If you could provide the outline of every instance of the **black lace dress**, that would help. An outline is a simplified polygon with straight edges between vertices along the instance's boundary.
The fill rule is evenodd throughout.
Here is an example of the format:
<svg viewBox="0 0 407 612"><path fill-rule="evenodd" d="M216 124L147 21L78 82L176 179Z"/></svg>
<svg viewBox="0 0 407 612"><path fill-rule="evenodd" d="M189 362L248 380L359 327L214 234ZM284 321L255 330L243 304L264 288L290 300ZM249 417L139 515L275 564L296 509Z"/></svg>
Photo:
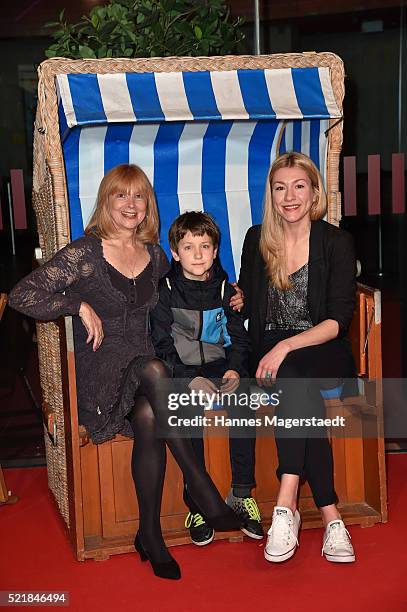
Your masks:
<svg viewBox="0 0 407 612"><path fill-rule="evenodd" d="M165 254L159 245L147 245L151 262L146 269L144 277L150 274L152 290L147 292L148 298L144 303L132 302L130 295L118 289L111 276L109 265L103 256L101 240L94 236L86 236L71 243L62 249L50 260L19 282L9 295L9 305L25 314L40 320L53 320L62 315L73 315L74 327L79 422L84 425L95 444L104 442L118 433L132 437L132 431L126 417L133 405L135 393L139 385L138 372L141 365L154 355L149 328L149 313L158 300L157 287L159 278L167 272L169 265ZM93 353L92 343L86 344L87 333L78 316L81 301L87 302L103 321L104 339L99 349Z"/></svg>

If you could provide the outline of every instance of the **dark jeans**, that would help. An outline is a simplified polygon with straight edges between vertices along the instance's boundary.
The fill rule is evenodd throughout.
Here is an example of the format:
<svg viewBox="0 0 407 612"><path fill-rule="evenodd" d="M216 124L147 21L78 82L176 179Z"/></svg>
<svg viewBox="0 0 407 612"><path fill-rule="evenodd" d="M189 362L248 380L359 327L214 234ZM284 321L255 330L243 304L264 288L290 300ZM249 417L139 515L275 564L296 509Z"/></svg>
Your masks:
<svg viewBox="0 0 407 612"><path fill-rule="evenodd" d="M229 428L229 450L232 474L232 481L231 485L235 495L245 497L250 496L252 488L256 487L255 476L255 445L256 441L254 428L243 432L241 427L235 438L233 428ZM220 359L213 362L197 366L195 374L190 376L201 376L212 380L218 385L227 368L226 360ZM205 469L204 443L202 435L200 437L196 437L191 438L192 445L196 455L201 464ZM253 411L248 407L233 407L228 412L228 416L243 418L245 417L253 419ZM187 505L191 506L186 495L184 497ZM241 386L236 392L242 392Z"/></svg>
<svg viewBox="0 0 407 612"><path fill-rule="evenodd" d="M301 417L312 417L325 418L325 406L320 391L322 381L312 379L330 379L328 386L336 387L341 378L353 377L354 373L354 364L350 344L347 338L339 338L320 345L306 347L290 352L280 366L277 376L283 389L276 413L278 417L286 418ZM287 430L276 426L275 433L279 464L277 470L279 480L283 474L297 474L302 479L308 480L316 505L321 507L335 503L339 500L334 489L332 449L325 430L319 430L317 434L300 428ZM260 357L273 348L278 342L300 332L291 330L265 331L264 341ZM297 379L290 383L289 379Z"/></svg>

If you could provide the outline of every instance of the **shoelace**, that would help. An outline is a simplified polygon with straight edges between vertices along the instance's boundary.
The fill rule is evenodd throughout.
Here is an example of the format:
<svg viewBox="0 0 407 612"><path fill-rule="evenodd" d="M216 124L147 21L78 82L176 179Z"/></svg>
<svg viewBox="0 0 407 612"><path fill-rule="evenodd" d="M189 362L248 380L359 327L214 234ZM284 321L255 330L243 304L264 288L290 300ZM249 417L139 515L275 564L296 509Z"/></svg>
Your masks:
<svg viewBox="0 0 407 612"><path fill-rule="evenodd" d="M351 538L350 534L346 528L338 523L330 526L329 530L324 540L321 553L321 556L323 556L325 547L332 539L332 544L334 548L339 544L349 545Z"/></svg>
<svg viewBox="0 0 407 612"><path fill-rule="evenodd" d="M185 522L185 526L186 528L190 528L191 526L196 527L198 527L205 524L205 521L203 517L198 513L194 514L190 512L187 516Z"/></svg>
<svg viewBox="0 0 407 612"><path fill-rule="evenodd" d="M260 514L259 509L255 500L256 499L249 497L251 498L245 498L244 501L244 506L249 515L249 518L256 521L261 522L261 518Z"/></svg>
<svg viewBox="0 0 407 612"><path fill-rule="evenodd" d="M294 538L296 542L297 546L299 546L299 542L292 529L292 524L289 518L286 515L278 514L273 518L271 529L272 527L272 534L273 538L276 537L276 533L280 536L281 540L287 540L287 545L289 542L289 538ZM285 530L280 528L280 524L284 526Z"/></svg>

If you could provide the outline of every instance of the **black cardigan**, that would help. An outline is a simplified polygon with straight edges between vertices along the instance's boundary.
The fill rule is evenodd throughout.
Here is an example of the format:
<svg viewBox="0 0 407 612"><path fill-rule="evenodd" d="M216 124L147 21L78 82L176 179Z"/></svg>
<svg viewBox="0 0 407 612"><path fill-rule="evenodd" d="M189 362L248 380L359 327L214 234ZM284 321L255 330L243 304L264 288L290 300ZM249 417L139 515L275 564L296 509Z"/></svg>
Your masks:
<svg viewBox="0 0 407 612"><path fill-rule="evenodd" d="M356 263L352 237L349 233L321 220L311 223L308 276L308 306L311 319L314 325L328 319L336 320L339 325L338 337L345 336L354 313L356 286ZM265 263L259 251L261 225L255 225L248 230L243 246L240 275L238 285L243 290L245 299L244 316L249 319L249 330L254 360L256 360L263 341L266 318L268 280L265 269Z"/></svg>

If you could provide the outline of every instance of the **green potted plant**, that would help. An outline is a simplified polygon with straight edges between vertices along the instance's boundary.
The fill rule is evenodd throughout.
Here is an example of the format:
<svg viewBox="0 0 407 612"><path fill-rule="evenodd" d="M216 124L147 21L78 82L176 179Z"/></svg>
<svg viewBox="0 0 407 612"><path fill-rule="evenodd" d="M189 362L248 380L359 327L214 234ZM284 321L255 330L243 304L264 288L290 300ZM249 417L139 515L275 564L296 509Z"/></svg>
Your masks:
<svg viewBox="0 0 407 612"><path fill-rule="evenodd" d="M88 58L121 57L149 57L219 55L241 52L244 35L240 28L243 22L241 18L231 18L229 11L222 0L110 0L107 4L96 6L76 24L71 24L66 21L64 11L60 13L58 21L46 25L54 29L52 36L54 42L46 51L47 57L63 56L75 59Z"/></svg>

